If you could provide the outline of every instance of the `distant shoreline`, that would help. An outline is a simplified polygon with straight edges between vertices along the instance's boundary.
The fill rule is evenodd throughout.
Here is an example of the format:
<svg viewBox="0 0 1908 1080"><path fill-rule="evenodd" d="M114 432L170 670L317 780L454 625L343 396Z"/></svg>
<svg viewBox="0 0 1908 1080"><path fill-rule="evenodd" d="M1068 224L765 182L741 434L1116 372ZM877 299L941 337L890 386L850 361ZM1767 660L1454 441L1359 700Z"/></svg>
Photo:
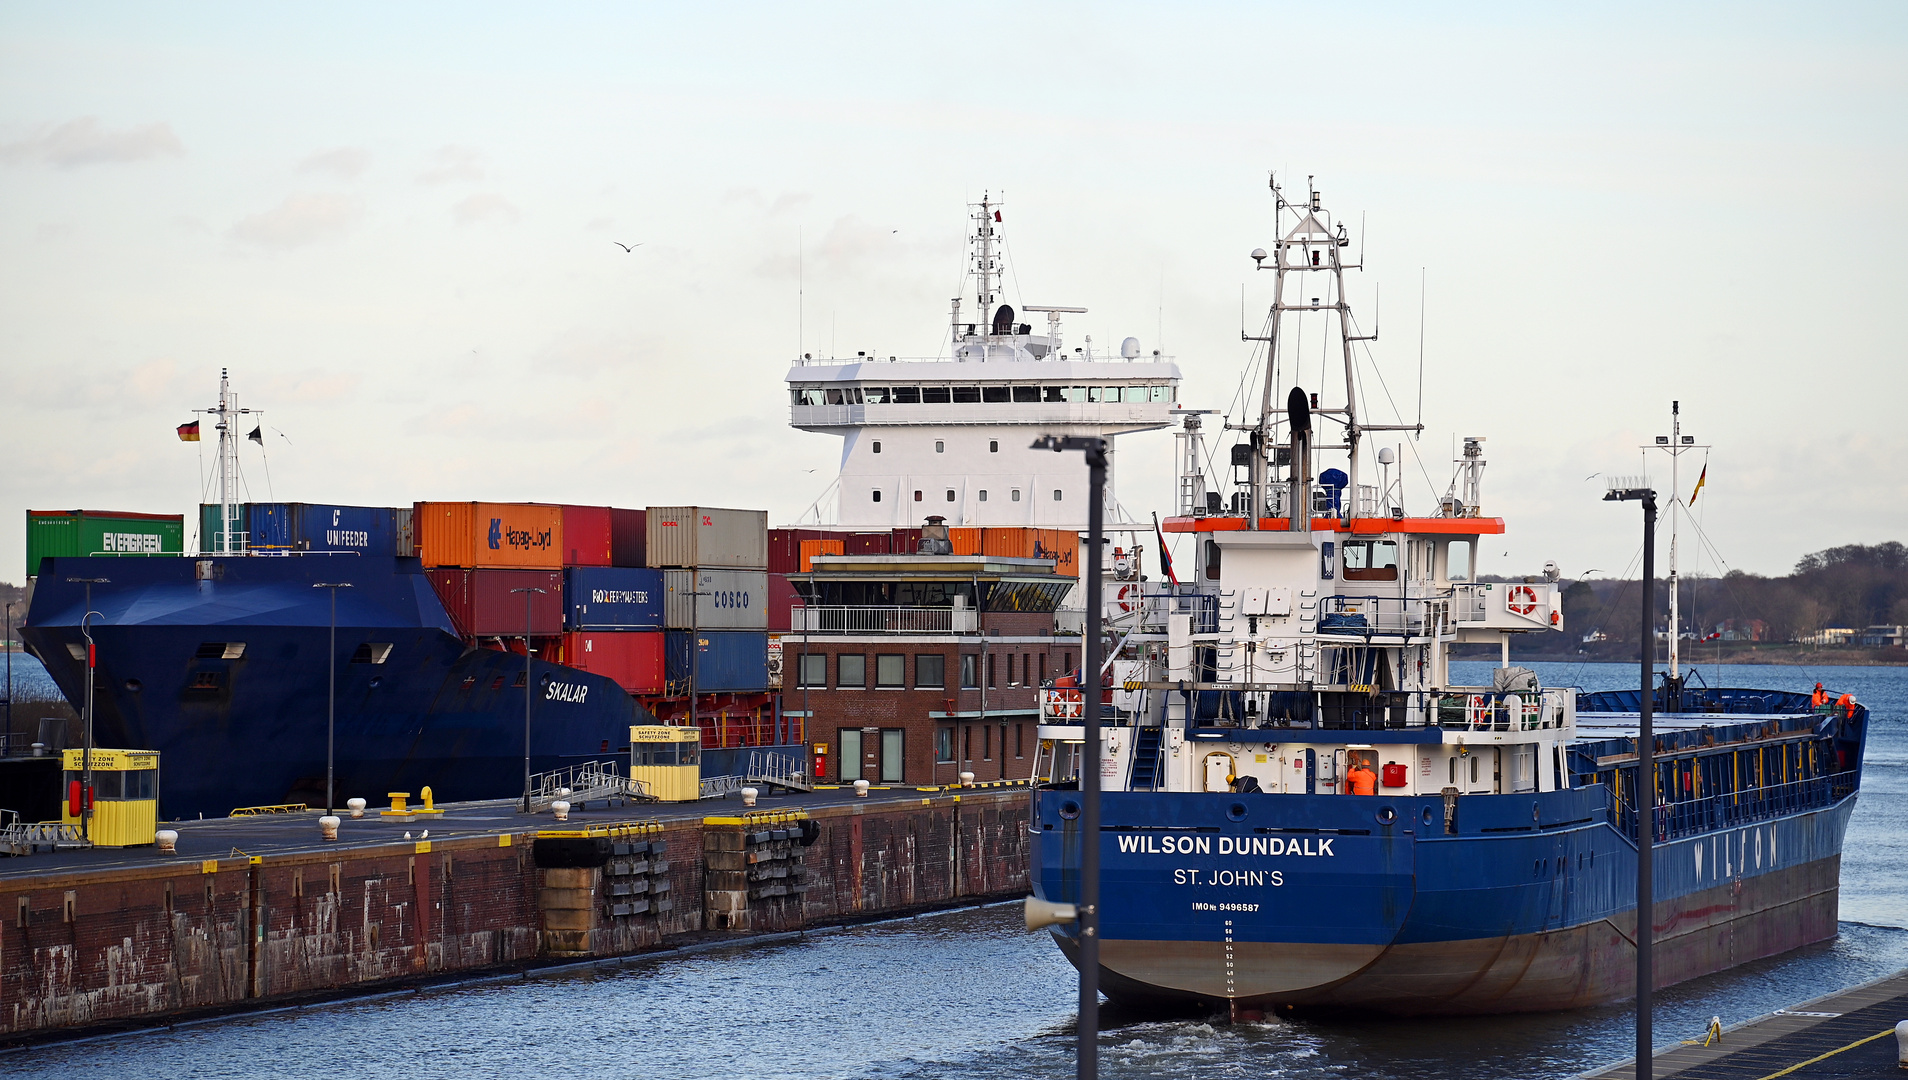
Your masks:
<svg viewBox="0 0 1908 1080"><path fill-rule="evenodd" d="M1776 651L1760 651L1730 655L1684 655L1681 661L1684 667L1727 665L1738 666L1828 667L1908 667L1908 654L1897 658L1876 657L1868 649L1830 652ZM1634 656L1557 653L1522 654L1513 650L1512 663L1526 661L1547 662L1638 663ZM1453 652L1451 660L1481 660L1496 661L1500 655L1499 650L1486 648L1470 656ZM1659 656L1658 666L1667 662Z"/></svg>

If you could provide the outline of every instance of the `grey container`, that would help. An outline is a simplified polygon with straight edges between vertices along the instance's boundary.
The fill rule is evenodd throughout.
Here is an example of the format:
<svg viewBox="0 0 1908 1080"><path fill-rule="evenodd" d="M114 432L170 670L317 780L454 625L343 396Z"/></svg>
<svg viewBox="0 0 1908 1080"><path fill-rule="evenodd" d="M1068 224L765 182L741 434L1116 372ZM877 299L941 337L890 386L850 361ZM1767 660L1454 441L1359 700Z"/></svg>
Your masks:
<svg viewBox="0 0 1908 1080"><path fill-rule="evenodd" d="M665 626L670 629L739 630L766 630L768 619L768 574L764 571L701 568L664 570Z"/></svg>
<svg viewBox="0 0 1908 1080"><path fill-rule="evenodd" d="M649 507L646 513L646 564L658 568L684 568L768 570L767 511L726 509L706 507Z"/></svg>
<svg viewBox="0 0 1908 1080"><path fill-rule="evenodd" d="M416 555L413 522L414 508L410 506L396 507L393 525L394 537L394 554L401 557L408 557Z"/></svg>

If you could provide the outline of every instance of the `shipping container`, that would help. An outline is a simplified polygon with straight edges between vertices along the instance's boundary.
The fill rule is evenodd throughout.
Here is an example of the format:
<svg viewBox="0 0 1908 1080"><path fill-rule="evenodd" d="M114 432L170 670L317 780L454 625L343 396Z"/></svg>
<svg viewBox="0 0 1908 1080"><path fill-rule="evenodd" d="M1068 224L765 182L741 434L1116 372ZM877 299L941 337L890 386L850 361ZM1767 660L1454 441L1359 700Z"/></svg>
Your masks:
<svg viewBox="0 0 1908 1080"><path fill-rule="evenodd" d="M804 541L826 539L835 534L819 529L774 529L767 532L768 554L768 570L772 573L788 574L803 572L801 546Z"/></svg>
<svg viewBox="0 0 1908 1080"><path fill-rule="evenodd" d="M892 538L891 547L892 551L897 554L914 554L918 553L921 534L921 528L895 528L891 534Z"/></svg>
<svg viewBox="0 0 1908 1080"><path fill-rule="evenodd" d="M766 511L725 509L706 507L649 507L646 516L648 565L663 568L710 568L768 570Z"/></svg>
<svg viewBox="0 0 1908 1080"><path fill-rule="evenodd" d="M613 530L612 509L606 506L567 505L560 505L562 525L563 562L565 566L612 566Z"/></svg>
<svg viewBox="0 0 1908 1080"><path fill-rule="evenodd" d="M564 552L561 508L546 504L422 502L415 504L413 521L418 553L426 566L481 568L516 568L561 569Z"/></svg>
<svg viewBox="0 0 1908 1080"><path fill-rule="evenodd" d="M565 593L568 630L661 630L664 625L664 600L663 571L645 568L605 567L574 567L565 571Z"/></svg>
<svg viewBox="0 0 1908 1080"><path fill-rule="evenodd" d="M845 542L841 539L815 539L800 541L800 554L799 572L806 573L813 571L812 559L819 555L845 555Z"/></svg>
<svg viewBox="0 0 1908 1080"><path fill-rule="evenodd" d="M793 629L792 609L804 603L803 597L794 587L785 574L769 573L768 578L768 629L772 632L787 632Z"/></svg>
<svg viewBox="0 0 1908 1080"><path fill-rule="evenodd" d="M843 538L845 546L844 554L857 555L891 554L892 550L892 535L888 532L855 532L846 534Z"/></svg>
<svg viewBox="0 0 1908 1080"><path fill-rule="evenodd" d="M610 678L631 694L659 694L665 689L664 634L660 631L637 632L617 631L581 631L563 635L561 664Z"/></svg>
<svg viewBox="0 0 1908 1080"><path fill-rule="evenodd" d="M1054 560L1056 573L1063 576L1078 577L1080 573L1079 555L1080 543L1080 534L1072 530L1049 529L1030 530L1035 532L1034 544L1028 557Z"/></svg>
<svg viewBox="0 0 1908 1080"><path fill-rule="evenodd" d="M197 544L198 552L206 554L219 552L224 531L222 519L222 507L218 504L201 504L200 520ZM236 504L236 523L232 531L234 535L233 551L245 551L249 536L249 504Z"/></svg>
<svg viewBox="0 0 1908 1080"><path fill-rule="evenodd" d="M27 552L26 569L27 577L38 577L40 560L45 557L105 555L150 555L183 553L184 516L102 511L26 511Z"/></svg>
<svg viewBox="0 0 1908 1080"><path fill-rule="evenodd" d="M396 512L393 508L294 503L251 503L246 519L250 535L249 547L256 551L284 551L349 552L383 555L393 553L396 543Z"/></svg>
<svg viewBox="0 0 1908 1080"><path fill-rule="evenodd" d="M414 527L413 529L414 507L407 507L394 508L393 549L391 554L407 557L413 556L416 549Z"/></svg>
<svg viewBox="0 0 1908 1080"><path fill-rule="evenodd" d="M647 567L646 511L641 509L611 508L611 565L622 567Z"/></svg>
<svg viewBox="0 0 1908 1080"><path fill-rule="evenodd" d="M666 631L666 658L667 692L674 695L691 693L758 692L768 689L767 653L768 633L760 631L672 631ZM695 646L693 660L695 681L692 687L692 640Z"/></svg>
<svg viewBox="0 0 1908 1080"><path fill-rule="evenodd" d="M948 530L953 555L982 555L982 529L977 527L955 527Z"/></svg>
<svg viewBox="0 0 1908 1080"><path fill-rule="evenodd" d="M768 575L766 571L704 569L694 570L662 570L665 593L665 625L672 629L764 630L768 628Z"/></svg>
<svg viewBox="0 0 1908 1080"><path fill-rule="evenodd" d="M523 637L527 619L530 636L554 636L563 630L563 578L562 571L434 568L426 573L460 633L467 637ZM519 593L518 589L539 589L543 592Z"/></svg>

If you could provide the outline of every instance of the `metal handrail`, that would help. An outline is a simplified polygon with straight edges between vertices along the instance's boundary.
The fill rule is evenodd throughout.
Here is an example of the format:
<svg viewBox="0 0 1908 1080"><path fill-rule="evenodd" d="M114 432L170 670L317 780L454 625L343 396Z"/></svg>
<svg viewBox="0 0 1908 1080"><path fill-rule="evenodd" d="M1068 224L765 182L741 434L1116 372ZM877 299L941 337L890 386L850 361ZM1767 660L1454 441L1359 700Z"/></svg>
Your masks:
<svg viewBox="0 0 1908 1080"><path fill-rule="evenodd" d="M792 631L824 633L974 633L978 626L977 612L973 609L884 606L810 606L791 609Z"/></svg>
<svg viewBox="0 0 1908 1080"><path fill-rule="evenodd" d="M1666 801L1655 806L1655 833L1657 843L1686 836L1703 834L1827 807L1856 792L1859 782L1858 771L1848 771L1692 799ZM1611 814L1624 834L1635 840L1637 833L1637 812L1632 789L1620 802L1614 790L1606 789Z"/></svg>

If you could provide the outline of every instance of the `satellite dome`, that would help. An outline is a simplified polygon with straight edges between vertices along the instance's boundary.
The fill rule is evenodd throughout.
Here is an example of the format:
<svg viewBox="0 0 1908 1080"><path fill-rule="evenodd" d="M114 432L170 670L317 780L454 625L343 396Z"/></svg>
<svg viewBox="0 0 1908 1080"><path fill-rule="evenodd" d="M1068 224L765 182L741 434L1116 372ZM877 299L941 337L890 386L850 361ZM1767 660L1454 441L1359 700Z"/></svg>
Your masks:
<svg viewBox="0 0 1908 1080"><path fill-rule="evenodd" d="M1128 336L1123 340L1120 351L1123 358L1128 359L1134 359L1139 357L1141 353L1141 344L1137 338Z"/></svg>

